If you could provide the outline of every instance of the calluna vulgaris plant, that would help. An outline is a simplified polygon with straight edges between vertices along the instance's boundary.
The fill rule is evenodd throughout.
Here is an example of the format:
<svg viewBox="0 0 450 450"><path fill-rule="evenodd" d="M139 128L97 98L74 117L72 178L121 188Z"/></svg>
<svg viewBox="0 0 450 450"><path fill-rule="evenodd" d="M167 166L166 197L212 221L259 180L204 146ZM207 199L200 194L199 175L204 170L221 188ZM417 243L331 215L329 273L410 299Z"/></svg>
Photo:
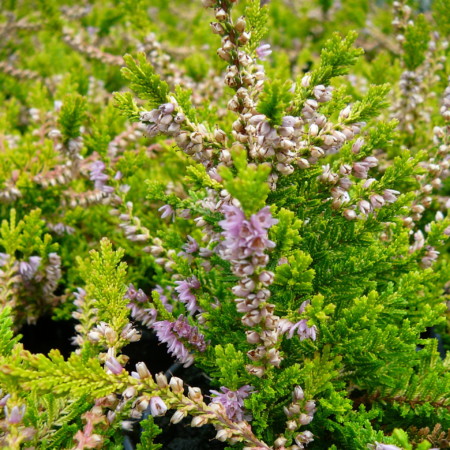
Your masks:
<svg viewBox="0 0 450 450"><path fill-rule="evenodd" d="M435 0L423 15L404 0L385 3L380 7L367 0L270 0L135 1L3 0L0 15L0 318L0 441L5 448L161 448L162 416L197 427L213 426L216 439L236 449L422 449L450 447L450 370L447 297L450 270L447 239L450 234L450 66L449 62L450 0ZM55 320L76 319L73 350L66 360L58 350L34 355L20 343L22 326L51 313ZM167 373L156 372L149 361L130 365L128 348L143 349L148 328L177 363ZM183 367L194 366L210 378L210 390L183 382Z"/></svg>

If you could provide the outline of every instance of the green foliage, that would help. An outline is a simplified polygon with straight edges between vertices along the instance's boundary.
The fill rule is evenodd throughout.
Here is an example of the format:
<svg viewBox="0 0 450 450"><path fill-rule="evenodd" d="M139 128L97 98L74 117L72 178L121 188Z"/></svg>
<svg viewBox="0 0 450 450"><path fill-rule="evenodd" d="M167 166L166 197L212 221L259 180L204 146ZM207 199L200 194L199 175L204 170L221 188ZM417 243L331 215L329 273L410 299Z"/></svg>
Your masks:
<svg viewBox="0 0 450 450"><path fill-rule="evenodd" d="M196 112L191 99L192 91L188 89L184 89L179 85L175 87L175 93L174 97L176 98L178 104L187 118L193 122L196 122Z"/></svg>
<svg viewBox="0 0 450 450"><path fill-rule="evenodd" d="M132 349L139 355L146 341L138 342L141 325L153 330L155 320L172 322L182 315L206 342L201 351L183 336L183 344L214 389L252 387L243 412L254 417L245 433L254 433L254 439L229 445L234 448L273 447L275 439L283 434L291 447L299 433L308 430L315 436L310 448L363 449L380 444L423 450L438 445L429 432L439 423L444 433L450 427L449 394L448 280L450 276L447 161L448 134L445 93L449 72L445 42L449 27L448 0L434 0L431 14L417 15L414 6L404 31L390 8L359 0L306 2L278 0L220 1L211 9L181 0L133 1L92 1L88 8L59 0L39 1L34 9L25 0L6 0L0 13L0 299L0 386L6 407L1 418L0 447L72 448L90 427L88 419L99 414L91 430L101 448L123 448L122 423L139 416L152 397L159 396L167 406L228 430L229 426L192 399L159 381L159 388L140 366L127 366ZM22 324L47 313L76 321L76 348L66 359L55 349L45 355L25 351L16 335ZM221 223L225 205L240 205L248 221L239 242L242 258L227 257ZM168 102L176 104L169 130L148 137L148 126L140 121L140 114ZM296 386L302 386L301 415L306 402L315 402L312 422L292 429L296 414L286 416ZM138 449L157 449L160 430L151 416L139 421L142 432ZM267 206L277 221L268 231L269 244L252 215ZM274 48L271 58L262 64L255 53L264 38ZM14 406L26 407L22 423L7 422ZM221 50L215 58L220 39L209 31L210 19L221 23ZM270 133L263 136L251 117L262 113ZM164 203L175 209L175 220L161 218L158 209ZM225 62L228 74L235 72L236 91L223 84ZM357 166L371 163L366 178L358 178ZM32 270L30 257L41 257L38 269ZM112 371L113 357L123 367ZM429 336L440 333L442 345ZM251 254L257 247L268 257ZM124 52L126 68L119 70ZM201 392L207 405L209 392ZM150 357L149 371L156 373Z"/></svg>
<svg viewBox="0 0 450 450"><path fill-rule="evenodd" d="M275 284L278 285L283 286L283 291L287 290L293 298L294 297L312 292L312 282L315 273L313 269L308 269L313 259L307 254L297 249L292 255L287 258L287 263L277 266L276 271Z"/></svg>
<svg viewBox="0 0 450 450"><path fill-rule="evenodd" d="M204 166L200 164L191 163L187 168L187 172L186 181L193 186L198 189L207 187L218 190L223 186L219 182L213 179L208 175Z"/></svg>
<svg viewBox="0 0 450 450"><path fill-rule="evenodd" d="M450 8L450 4L449 0L433 0L432 7L433 17L436 23L439 30L443 36L448 36L450 32L450 18L448 12Z"/></svg>
<svg viewBox="0 0 450 450"><path fill-rule="evenodd" d="M405 40L403 44L404 53L404 62L406 67L410 70L415 70L425 61L425 55L430 37L430 28L428 22L424 16L425 15L418 15L413 24L408 24L405 33Z"/></svg>
<svg viewBox="0 0 450 450"><path fill-rule="evenodd" d="M270 124L274 126L281 125L283 114L291 100L293 95L290 91L290 83L284 83L280 80L274 80L270 83L266 83L264 86L264 90L261 95L258 105L258 112L266 116Z"/></svg>
<svg viewBox="0 0 450 450"><path fill-rule="evenodd" d="M332 78L344 75L348 73L350 66L355 64L359 56L363 54L363 50L359 48L354 48L353 45L357 37L356 32L351 32L343 39L339 34L335 33L325 44L321 52L321 56L320 65L308 74L310 78L307 86L302 86L301 77L297 78L297 82L293 104L292 114L299 114L306 99L311 96L313 87L319 85L327 85Z"/></svg>
<svg viewBox="0 0 450 450"><path fill-rule="evenodd" d="M366 122L371 119L378 116L381 110L385 109L388 104L386 97L390 89L389 84L378 86L370 86L368 92L364 98L360 101L355 102L352 106L351 111L347 118L345 118L344 123Z"/></svg>
<svg viewBox="0 0 450 450"><path fill-rule="evenodd" d="M58 350L52 350L47 357L41 354L33 355L25 351L21 355L24 362L20 365L14 366L7 363L2 366L0 377L0 381L7 379L15 382L16 389L32 390L40 394L51 392L55 394L66 394L74 398L79 398L86 395L91 399L105 396L113 392L121 391L126 384L127 377L107 374L96 358L91 358L87 360L80 355L73 353L66 362Z"/></svg>
<svg viewBox="0 0 450 450"><path fill-rule="evenodd" d="M130 87L141 99L146 100L149 108L152 109L168 101L169 88L166 82L161 80L161 79L155 72L153 67L147 60L144 53L138 53L136 60L130 55L128 54L123 57L127 67L122 69L122 75L130 82ZM119 105L123 104L124 99L123 98L118 101L122 102ZM126 107L131 108L131 106Z"/></svg>
<svg viewBox="0 0 450 450"><path fill-rule="evenodd" d="M243 209L247 215L253 214L260 210L264 206L269 190L267 178L271 168L267 165L260 165L248 164L245 151L237 147L232 151L234 166L237 173L233 173L231 169L225 166L220 167L220 174L224 180L223 184L230 194L239 200Z"/></svg>
<svg viewBox="0 0 450 450"><path fill-rule="evenodd" d="M158 435L162 433L162 430L155 424L152 416L148 416L148 417L140 422L140 426L142 427L142 430L140 443L137 444L136 449L139 450L157 450L162 448L162 444L155 444L154 440Z"/></svg>
<svg viewBox="0 0 450 450"><path fill-rule="evenodd" d="M54 251L58 248L58 244L52 242L52 237L48 234L44 234L44 228L45 224L41 217L41 211L38 209L32 211L17 223L16 215L16 210L11 209L9 221L3 219L0 229L0 246L4 248L5 252L10 255L15 255L18 251L26 258L37 252L41 257L47 257L48 254Z"/></svg>
<svg viewBox="0 0 450 450"><path fill-rule="evenodd" d="M265 6L261 6L261 2L257 0L248 0L245 10L246 25L246 29L250 34L250 39L245 48L249 53L253 53L259 45L261 41L268 32L268 28L267 24L268 20L268 8Z"/></svg>
<svg viewBox="0 0 450 450"><path fill-rule="evenodd" d="M6 357L10 355L14 347L21 337L20 335L14 337L13 328L13 322L11 316L11 312L10 308L3 308L0 312L0 356Z"/></svg>
<svg viewBox="0 0 450 450"><path fill-rule="evenodd" d="M241 386L243 381L242 372L242 367L244 363L244 356L241 351L236 350L232 344L227 344L226 346L218 345L214 347L215 357L215 361L217 365L217 380L219 385L226 386L232 390L236 390Z"/></svg>
<svg viewBox="0 0 450 450"><path fill-rule="evenodd" d="M78 94L69 94L63 98L63 104L59 115L58 122L63 138L63 142L66 144L69 140L74 139L80 136L80 128L85 119L86 105L86 99Z"/></svg>
<svg viewBox="0 0 450 450"><path fill-rule="evenodd" d="M140 116L140 111L136 103L133 98L132 94L128 92L123 93L114 93L115 106L120 112L124 116L131 121L138 121Z"/></svg>
<svg viewBox="0 0 450 450"><path fill-rule="evenodd" d="M111 325L114 330L120 333L127 323L128 311L127 307L128 301L124 296L127 288L125 283L126 277L126 263L120 262L125 252L121 249L114 251L111 243L105 238L100 241L100 252L93 250L90 253L90 261L84 261L78 259L81 274L86 284L85 289L88 297L93 298L93 307L97 308L97 314L98 319Z"/></svg>

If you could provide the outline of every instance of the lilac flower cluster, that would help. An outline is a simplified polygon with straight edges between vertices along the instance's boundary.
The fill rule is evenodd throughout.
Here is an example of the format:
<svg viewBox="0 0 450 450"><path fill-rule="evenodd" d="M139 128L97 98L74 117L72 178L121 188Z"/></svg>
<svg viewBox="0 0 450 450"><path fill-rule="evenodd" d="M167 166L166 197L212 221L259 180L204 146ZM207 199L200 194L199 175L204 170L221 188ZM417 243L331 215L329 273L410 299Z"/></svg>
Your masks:
<svg viewBox="0 0 450 450"><path fill-rule="evenodd" d="M255 349L251 350L246 354L254 363L246 366L248 372L260 377L264 374L267 366L279 366L281 357L276 347L278 343L278 326L279 318L273 314L275 305L269 303L270 291L266 288L272 284L274 277L272 272L264 270L270 258L264 252L276 246L268 237L268 229L279 221L272 218L269 207L265 207L247 220L242 210L234 206L224 206L223 211L226 218L219 223L223 230L222 236L226 239L218 245L218 252L223 259L230 261L233 273L240 278L240 283L232 288L233 293L238 296L235 300L239 312L245 313L242 319L242 323L250 328L258 327L260 331L254 330L247 331L247 341L252 344L261 344Z"/></svg>
<svg viewBox="0 0 450 450"><path fill-rule="evenodd" d="M24 281L30 281L36 274L41 264L42 258L38 256L31 256L27 262L23 261L19 263L19 273L22 277Z"/></svg>
<svg viewBox="0 0 450 450"><path fill-rule="evenodd" d="M45 267L46 281L43 287L43 292L46 297L51 297L56 289L59 281L62 275L61 268L61 259L59 255L55 253L50 253L48 256L49 260L49 264Z"/></svg>
<svg viewBox="0 0 450 450"><path fill-rule="evenodd" d="M296 333L301 340L309 339L316 340L317 330L316 326L309 327L307 324L307 319L303 319L295 323L295 324L287 319L281 319L279 328L281 333L286 333L287 339L292 339Z"/></svg>
<svg viewBox="0 0 450 450"><path fill-rule="evenodd" d="M207 130L202 124L196 125L188 123L190 131L180 128L186 121L185 114L176 112L178 106L174 98L171 102L162 105L157 109L142 112L140 116L140 121L147 125L147 132L149 136L155 136L161 133L175 138L178 146L195 160L207 166L210 166L213 152L207 143L212 140ZM173 210L165 205L162 210L164 216L172 214Z"/></svg>
<svg viewBox="0 0 450 450"><path fill-rule="evenodd" d="M178 286L174 289L178 294L178 298L181 302L185 304L188 311L192 316L196 312L201 310L197 303L195 295L192 292L193 289L200 289L200 283L196 277L193 276L182 281L177 281L174 283Z"/></svg>
<svg viewBox="0 0 450 450"><path fill-rule="evenodd" d="M253 391L253 387L249 385L245 385L237 390L233 391L225 387L220 388L221 392L214 390L209 391L216 396L212 398L212 403L221 403L225 407L227 415L230 419L236 422L240 422L244 420L250 421L252 416L244 415L244 399L248 397Z"/></svg>
<svg viewBox="0 0 450 450"><path fill-rule="evenodd" d="M343 216L348 220L353 220L357 218L357 210L362 216L366 216L387 204L395 202L400 192L393 189L385 189L379 193L370 190L372 184L377 180L374 178L367 178L369 170L378 165L378 159L372 156L368 156L362 160L352 163L354 165L342 164L339 169L339 173L334 173L331 169L329 164L322 166L322 173L319 177L320 181L330 186L331 200L331 207L337 211L344 205ZM349 177L351 174L356 178L366 180L362 186L368 192L364 192L364 198L360 199L357 203L351 206L351 199L348 191L353 184ZM363 138L358 138L352 146L352 153L358 154L364 143Z"/></svg>
<svg viewBox="0 0 450 450"><path fill-rule="evenodd" d="M145 308L144 304L148 302L148 296L140 289L136 290L133 284L130 284L126 293L124 297L130 300L127 306L130 310L131 317L136 320L137 320L147 327L151 327L154 323L157 317L157 310L151 307Z"/></svg>
<svg viewBox="0 0 450 450"><path fill-rule="evenodd" d="M90 170L90 178L94 183L95 189L105 193L110 193L114 192L114 188L106 184L110 176L104 173L106 167L104 163L100 160L97 160L91 163Z"/></svg>
<svg viewBox="0 0 450 450"><path fill-rule="evenodd" d="M292 393L292 401L288 406L283 408L286 416L288 420L286 422L286 429L284 435L280 435L274 442L274 449L284 449L287 441L287 437L293 437L298 447L294 448L303 449L305 445L313 441L313 434L307 430L297 434L294 433L302 426L307 425L312 422L316 410L316 406L314 400L306 400L303 389L297 385Z"/></svg>
<svg viewBox="0 0 450 450"><path fill-rule="evenodd" d="M279 330L281 334L287 334L287 339L292 339L296 333L301 340L309 339L316 340L317 333L317 329L315 325L309 327L307 323L307 319L303 319L295 323L294 323L287 319L284 318L279 320ZM299 315L303 313L306 307L310 302L305 300L300 307L298 311Z"/></svg>
<svg viewBox="0 0 450 450"><path fill-rule="evenodd" d="M185 345L186 344L194 348L198 351L203 352L206 350L206 343L203 335L199 333L197 327L191 326L183 315L180 315L174 323L166 320L155 322L152 327L155 331L160 342L166 343L168 346L168 351L176 357L178 361L187 367L193 364L194 358Z"/></svg>
<svg viewBox="0 0 450 450"><path fill-rule="evenodd" d="M275 243L269 240L267 231L270 227L279 222L272 218L269 207L264 208L247 220L244 213L240 208L233 206L224 206L223 211L226 218L218 223L224 231L222 234L225 238L220 248L220 254L223 259L233 262L232 269L236 276L243 277L253 275L258 267L265 267L268 262L268 257L264 251L275 247Z"/></svg>

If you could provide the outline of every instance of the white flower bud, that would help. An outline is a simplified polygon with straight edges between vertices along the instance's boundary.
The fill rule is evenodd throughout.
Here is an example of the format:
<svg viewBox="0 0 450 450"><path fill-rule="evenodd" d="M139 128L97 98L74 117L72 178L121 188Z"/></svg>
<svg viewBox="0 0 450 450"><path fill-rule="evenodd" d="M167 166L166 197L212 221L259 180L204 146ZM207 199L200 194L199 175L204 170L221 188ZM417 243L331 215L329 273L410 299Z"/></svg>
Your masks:
<svg viewBox="0 0 450 450"><path fill-rule="evenodd" d="M173 393L177 394L178 393L182 393L184 390L183 382L180 378L176 377L172 377L170 380L169 385Z"/></svg>
<svg viewBox="0 0 450 450"><path fill-rule="evenodd" d="M224 21L227 18L227 14L225 10L221 8L220 8L215 11L215 15L216 19L220 22Z"/></svg>
<svg viewBox="0 0 450 450"><path fill-rule="evenodd" d="M176 411L172 417L171 416L170 422L174 424L178 423L186 417L187 413L183 411L177 410L179 411Z"/></svg>

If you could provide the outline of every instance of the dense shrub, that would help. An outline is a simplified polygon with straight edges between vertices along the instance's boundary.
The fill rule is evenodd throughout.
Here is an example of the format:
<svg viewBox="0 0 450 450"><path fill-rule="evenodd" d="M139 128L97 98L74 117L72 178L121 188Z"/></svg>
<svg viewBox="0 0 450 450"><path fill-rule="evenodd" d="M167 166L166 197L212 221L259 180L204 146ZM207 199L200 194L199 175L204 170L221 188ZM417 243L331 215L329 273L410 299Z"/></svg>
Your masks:
<svg viewBox="0 0 450 450"><path fill-rule="evenodd" d="M134 439L138 449L157 449L166 424L155 417L171 413L172 425L188 417L192 427L214 426L217 439L233 448L258 449L341 448L348 449L445 448L450 446L450 390L447 291L450 274L448 252L450 193L450 94L448 52L450 1L435 0L428 12L400 0L379 7L368 1L209 0L95 1L90 2L9 0L2 2L0 38L0 327L1 443L8 448L122 448L130 445L129 430L142 430ZM76 319L72 350L66 360L57 349L34 355L20 341L23 327L49 315L56 321ZM144 356L148 329L181 367L194 366L209 378L211 390L190 385L170 372L157 373L143 356L130 368L131 347Z"/></svg>

